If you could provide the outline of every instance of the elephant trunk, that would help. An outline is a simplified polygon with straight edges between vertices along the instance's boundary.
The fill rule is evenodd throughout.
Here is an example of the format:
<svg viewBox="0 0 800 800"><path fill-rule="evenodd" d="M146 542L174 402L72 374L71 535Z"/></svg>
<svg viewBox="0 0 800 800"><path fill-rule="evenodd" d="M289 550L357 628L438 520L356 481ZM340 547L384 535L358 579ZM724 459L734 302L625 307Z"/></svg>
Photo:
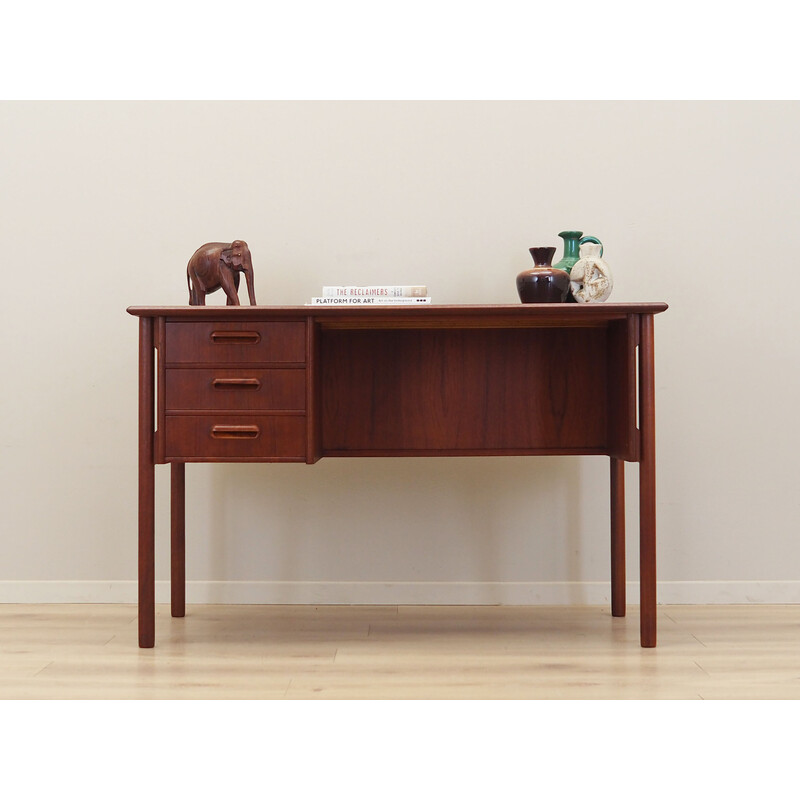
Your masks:
<svg viewBox="0 0 800 800"><path fill-rule="evenodd" d="M251 306L257 305L256 301L254 287L253 270L251 256L248 248L245 253L242 270L245 274L247 284L249 301Z"/></svg>

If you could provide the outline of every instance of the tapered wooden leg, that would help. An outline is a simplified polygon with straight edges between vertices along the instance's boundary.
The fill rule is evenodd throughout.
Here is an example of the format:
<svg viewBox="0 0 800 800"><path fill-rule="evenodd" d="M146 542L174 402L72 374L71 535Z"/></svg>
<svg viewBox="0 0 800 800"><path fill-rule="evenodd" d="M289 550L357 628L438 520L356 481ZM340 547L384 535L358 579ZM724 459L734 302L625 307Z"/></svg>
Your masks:
<svg viewBox="0 0 800 800"><path fill-rule="evenodd" d="M625 550L625 500L624 477L624 460L610 457L610 507L611 529L611 610L613 616L621 617L626 615L626 573Z"/></svg>
<svg viewBox="0 0 800 800"><path fill-rule="evenodd" d="M138 546L138 614L139 646L145 648L154 647L155 610L154 539L155 468L154 463L154 351L152 318L141 317L140 322L139 385L139 469Z"/></svg>
<svg viewBox="0 0 800 800"><path fill-rule="evenodd" d="M656 491L655 468L655 395L654 372L654 315L641 315L639 354L639 416L641 441L640 458L640 579L641 647L656 647Z"/></svg>
<svg viewBox="0 0 800 800"><path fill-rule="evenodd" d="M171 613L173 617L183 617L185 613L185 463L172 462L171 467Z"/></svg>

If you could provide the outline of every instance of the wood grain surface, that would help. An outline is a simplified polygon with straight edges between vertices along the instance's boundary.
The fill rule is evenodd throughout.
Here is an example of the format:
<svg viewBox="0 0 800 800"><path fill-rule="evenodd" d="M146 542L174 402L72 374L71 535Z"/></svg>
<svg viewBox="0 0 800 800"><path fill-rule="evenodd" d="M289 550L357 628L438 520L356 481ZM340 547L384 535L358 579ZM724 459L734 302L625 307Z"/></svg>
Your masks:
<svg viewBox="0 0 800 800"><path fill-rule="evenodd" d="M0 699L390 699L800 699L800 606L658 606L660 641L658 649L638 648L637 606L630 607L631 621L612 617L608 608L593 606L233 606L187 605L185 619L172 618L168 604L156 608L157 649L138 649L136 605L32 605L0 604Z"/></svg>

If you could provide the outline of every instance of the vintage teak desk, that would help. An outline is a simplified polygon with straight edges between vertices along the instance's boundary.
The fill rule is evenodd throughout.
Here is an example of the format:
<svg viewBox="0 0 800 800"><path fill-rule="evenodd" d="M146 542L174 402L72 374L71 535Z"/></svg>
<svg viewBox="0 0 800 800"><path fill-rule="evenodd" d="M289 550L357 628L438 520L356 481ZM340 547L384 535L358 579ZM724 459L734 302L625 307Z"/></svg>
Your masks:
<svg viewBox="0 0 800 800"><path fill-rule="evenodd" d="M132 307L127 310L139 319L139 645L154 646L154 465L171 464L171 615L185 614L185 463L190 462L303 462L311 465L323 457L602 455L610 457L611 607L613 616L625 615L624 461L639 462L640 635L643 648L656 645L656 552L654 364L654 315L667 309L666 303L581 304L336 307L205 306L201 307Z"/></svg>

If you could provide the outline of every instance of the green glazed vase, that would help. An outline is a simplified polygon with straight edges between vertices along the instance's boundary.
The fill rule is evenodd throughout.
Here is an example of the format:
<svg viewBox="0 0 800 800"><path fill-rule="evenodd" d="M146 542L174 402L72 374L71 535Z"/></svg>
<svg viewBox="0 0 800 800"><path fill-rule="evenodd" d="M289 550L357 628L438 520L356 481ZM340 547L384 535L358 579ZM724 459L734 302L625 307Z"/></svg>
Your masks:
<svg viewBox="0 0 800 800"><path fill-rule="evenodd" d="M563 270L569 274L573 266L580 259L579 247L583 244L589 242L601 245L600 255L602 258L602 244L598 238L591 236L583 236L583 231L562 231L559 235L564 241L564 254L561 260L552 266L553 268Z"/></svg>

